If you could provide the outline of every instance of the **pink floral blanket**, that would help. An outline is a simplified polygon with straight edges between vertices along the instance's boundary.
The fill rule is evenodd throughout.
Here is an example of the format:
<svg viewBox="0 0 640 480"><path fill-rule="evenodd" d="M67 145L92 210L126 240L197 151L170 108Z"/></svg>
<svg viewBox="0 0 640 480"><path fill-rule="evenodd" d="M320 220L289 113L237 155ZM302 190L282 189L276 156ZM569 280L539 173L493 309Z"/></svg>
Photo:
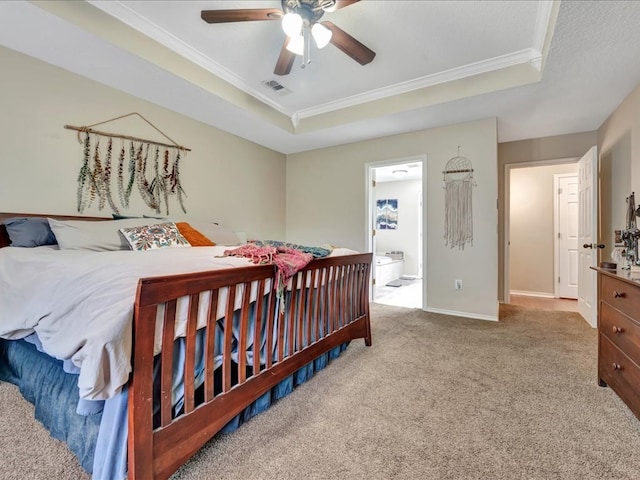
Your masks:
<svg viewBox="0 0 640 480"><path fill-rule="evenodd" d="M274 264L276 271L276 282L274 287L280 300L281 311L284 307L284 290L289 279L308 264L314 258L312 254L303 252L295 249L282 246L258 246L254 244L249 244L233 249L225 250L224 255L229 256L241 257L250 259L255 264Z"/></svg>

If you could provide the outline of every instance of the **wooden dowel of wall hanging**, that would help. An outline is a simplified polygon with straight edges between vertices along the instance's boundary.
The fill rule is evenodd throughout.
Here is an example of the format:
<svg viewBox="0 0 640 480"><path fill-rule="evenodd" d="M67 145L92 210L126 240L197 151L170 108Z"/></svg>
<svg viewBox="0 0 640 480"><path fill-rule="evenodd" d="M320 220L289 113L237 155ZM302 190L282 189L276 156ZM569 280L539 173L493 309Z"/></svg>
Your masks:
<svg viewBox="0 0 640 480"><path fill-rule="evenodd" d="M442 172L443 174L456 173L463 173L472 172L475 170L471 169L461 169L459 170L446 170Z"/></svg>
<svg viewBox="0 0 640 480"><path fill-rule="evenodd" d="M176 148L183 151L191 151L191 149L186 147L175 144L170 144L154 141L149 140L136 137L130 136L99 131L84 127L80 127L69 125L65 125L64 128L80 132L84 132L101 136L142 142L163 147ZM80 144L83 141L79 138Z"/></svg>

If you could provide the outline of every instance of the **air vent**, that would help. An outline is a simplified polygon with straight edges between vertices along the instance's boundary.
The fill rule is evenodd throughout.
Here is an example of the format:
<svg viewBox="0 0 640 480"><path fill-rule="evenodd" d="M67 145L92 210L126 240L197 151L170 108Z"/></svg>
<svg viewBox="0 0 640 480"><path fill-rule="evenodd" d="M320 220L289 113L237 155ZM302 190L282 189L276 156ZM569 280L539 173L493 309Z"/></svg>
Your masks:
<svg viewBox="0 0 640 480"><path fill-rule="evenodd" d="M290 93L292 92L275 80L266 80L261 82L261 83L274 92L278 93L280 95L285 95Z"/></svg>

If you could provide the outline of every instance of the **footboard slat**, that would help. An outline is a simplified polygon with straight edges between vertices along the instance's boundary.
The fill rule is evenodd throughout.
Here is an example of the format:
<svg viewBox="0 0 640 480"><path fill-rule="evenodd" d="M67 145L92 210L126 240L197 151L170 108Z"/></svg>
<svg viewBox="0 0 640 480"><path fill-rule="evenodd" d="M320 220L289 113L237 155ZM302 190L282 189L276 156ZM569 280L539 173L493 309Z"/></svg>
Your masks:
<svg viewBox="0 0 640 480"><path fill-rule="evenodd" d="M276 318L276 296L274 292L273 288L271 288L269 294L269 303L267 319L266 330L266 368L268 369L272 367L273 357L272 353L274 348L273 338L274 326L274 322Z"/></svg>
<svg viewBox="0 0 640 480"><path fill-rule="evenodd" d="M331 285L332 279L332 267L328 267L326 270L326 282L323 286L324 296L323 308L322 323L322 328L321 335L330 330L330 321L332 313L331 302L331 296L329 292L329 285Z"/></svg>
<svg viewBox="0 0 640 480"><path fill-rule="evenodd" d="M222 375L223 377L222 392L227 392L231 389L232 383L232 354L233 326L233 316L235 299L237 284L229 287L228 292L226 312L224 319L223 326L224 337L223 352Z"/></svg>
<svg viewBox="0 0 640 480"><path fill-rule="evenodd" d="M160 401L161 425L164 426L168 425L172 419L172 388L173 366L173 357L174 345L173 341L175 326L176 300L170 300L165 306L163 325L163 333L162 344L166 346L162 351L161 358L161 397Z"/></svg>
<svg viewBox="0 0 640 480"><path fill-rule="evenodd" d="M262 339L261 334L262 330L263 310L264 301L257 301L257 306L255 318L255 322L253 342L253 375L257 375L260 370L260 365L262 360L261 353L261 349L257 347L262 343ZM263 279L258 282L258 291L260 295L265 291L265 283Z"/></svg>
<svg viewBox="0 0 640 480"><path fill-rule="evenodd" d="M285 291L286 309L276 297L274 267L267 265L140 280L135 306L133 374L129 389L129 478L137 480L166 479L203 445L254 401L282 381L330 350L356 338L364 338L367 345L371 343L368 301L368 279L370 271L371 253L314 260L289 282ZM171 369L176 343L184 341L184 406L179 412L173 412L171 389L175 374ZM154 343L155 338L161 338L162 344L159 355L161 389L157 399L153 399ZM183 339L174 340L174 333L183 320L177 319L184 298L189 302ZM156 335L156 316L159 308L164 308L163 331ZM154 401L160 404L160 416L154 428L153 411Z"/></svg>
<svg viewBox="0 0 640 480"><path fill-rule="evenodd" d="M316 339L320 337L321 316L320 303L321 295L322 291L321 287L326 281L325 277L326 269L325 268L318 270L321 272L318 276L318 286L315 291L314 313L315 321L314 319L315 329L315 337ZM314 270L314 274L317 270Z"/></svg>
<svg viewBox="0 0 640 480"><path fill-rule="evenodd" d="M239 383L243 383L246 379L246 367L247 363L246 354L240 352L246 352L247 338L247 333L249 325L249 308L252 283L245 283L243 286L242 306L241 307L238 347L238 378Z"/></svg>
<svg viewBox="0 0 640 480"><path fill-rule="evenodd" d="M218 298L219 292L217 289L210 292L210 298L207 313L206 338L205 343L205 368L204 391L204 396L205 402L213 401L214 393L215 349L217 325L216 319L218 306Z"/></svg>
<svg viewBox="0 0 640 480"><path fill-rule="evenodd" d="M196 336L197 330L197 319L199 304L199 295L193 294L189 296L189 310L186 335L185 351L184 385L184 409L185 413L191 412L195 407L195 387L194 383L195 369Z"/></svg>
<svg viewBox="0 0 640 480"><path fill-rule="evenodd" d="M295 333L296 317L295 317L297 301L298 297L298 292L296 288L291 291L290 308L288 309L287 322L287 340L285 357L291 356L295 348L295 340L296 342Z"/></svg>
<svg viewBox="0 0 640 480"><path fill-rule="evenodd" d="M313 328L311 303L313 295L313 287L312 271L306 271L303 275L303 285L309 286L306 288L303 287L304 293L304 301L302 305L303 314L302 317L303 328L302 332L303 338L303 345L306 346L310 345L313 340L312 333Z"/></svg>
<svg viewBox="0 0 640 480"><path fill-rule="evenodd" d="M304 313L305 315L304 307L306 303L307 297L307 288L301 288L300 293L297 305L298 315L296 322L298 326L297 331L298 333L295 346L294 351L300 349L305 345L309 345L305 342L304 335ZM305 285L305 276L303 272L299 272L296 279L297 280L299 279L301 285Z"/></svg>

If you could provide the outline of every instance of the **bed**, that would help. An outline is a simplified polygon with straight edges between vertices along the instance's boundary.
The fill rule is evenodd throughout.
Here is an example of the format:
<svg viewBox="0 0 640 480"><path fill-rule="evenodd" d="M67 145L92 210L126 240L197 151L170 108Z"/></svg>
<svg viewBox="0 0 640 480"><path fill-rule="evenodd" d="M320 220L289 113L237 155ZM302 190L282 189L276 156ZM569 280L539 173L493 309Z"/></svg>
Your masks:
<svg viewBox="0 0 640 480"><path fill-rule="evenodd" d="M83 347L94 340L90 335L76 333L77 325L70 327L69 344L77 336L78 346L63 355L56 353L57 361L43 352L49 334L6 335L0 346L0 374L2 369L9 371L3 378L18 384L22 376L37 375L38 370L44 370L40 377L32 379L29 387L20 386L25 397L36 404L36 415L52 399L30 390L44 378L62 376L66 382L56 379L56 390L65 382L76 390L76 398L65 399L64 414L77 424L63 429L45 423L56 437L65 439L86 469L93 469L94 478L116 478L114 471L126 471L129 479L166 479L219 431L236 428L244 420L267 408L270 402L287 394L295 384L302 383L337 356L351 340L362 338L371 346L368 294L372 254L347 251L315 259L291 277L279 292L274 265L252 265L246 259L226 257L229 264L210 269L205 265L180 273L172 270L170 274L137 277L131 293L131 319L122 321L124 336L130 338L129 358L124 359L124 371L116 367L122 362L108 341L93 363ZM71 283L64 287L64 278L74 278L76 270L53 246L50 253L46 248L0 250L0 268L3 254L13 262L61 270L59 295L74 287ZM111 220L97 217L47 216L48 215L0 213L0 223L14 217L46 217L61 220L101 221ZM125 253L99 253L102 264L122 265ZM103 402L99 415L76 415L84 399L90 410L95 403ZM7 230L0 224L0 248L9 246ZM79 372L64 373L65 364L83 365ZM103 285L86 297L101 296L109 290ZM25 288L31 297L37 296L38 283ZM88 270L101 270L77 267L77 276L84 279ZM127 375L123 385L118 385L116 373ZM115 278L123 272L118 270L114 277L104 266L104 277ZM218 247L203 247L198 255L202 256ZM83 377L85 362L95 371ZM170 249L187 257L187 249ZM124 454L113 446L125 444ZM54 415L48 411L40 415L45 419ZM98 456L103 465L95 472ZM99 369L107 362L107 375ZM102 300L108 303L119 303L107 297ZM94 320L87 317L86 323L91 326ZM0 324L14 319L0 318ZM100 308L101 315L111 311ZM65 333L51 333L52 338Z"/></svg>

